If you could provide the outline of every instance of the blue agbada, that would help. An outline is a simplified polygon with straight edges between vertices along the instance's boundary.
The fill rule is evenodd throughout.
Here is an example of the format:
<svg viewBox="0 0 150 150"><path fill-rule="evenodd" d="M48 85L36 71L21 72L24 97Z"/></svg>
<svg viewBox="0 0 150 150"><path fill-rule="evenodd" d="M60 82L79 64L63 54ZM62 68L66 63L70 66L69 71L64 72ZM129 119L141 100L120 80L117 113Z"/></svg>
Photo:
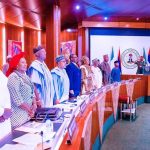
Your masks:
<svg viewBox="0 0 150 150"><path fill-rule="evenodd" d="M112 82L120 82L121 80L121 73L120 68L116 68L114 67L111 72L111 78Z"/></svg>
<svg viewBox="0 0 150 150"><path fill-rule="evenodd" d="M55 92L54 97L54 105L56 100L60 100L60 102L61 102L68 99L69 97L69 84L70 86L69 81L69 79L65 69L61 69L57 67L55 67L51 72L53 80L54 88Z"/></svg>
<svg viewBox="0 0 150 150"><path fill-rule="evenodd" d="M68 75L70 82L70 90L73 90L74 92L74 94L71 94L70 92L70 97L76 97L80 94L81 90L81 71L79 67L74 63L71 62L70 64L66 66L66 71Z"/></svg>
<svg viewBox="0 0 150 150"><path fill-rule="evenodd" d="M53 85L52 76L47 66L43 61L43 63L37 60L36 60L34 61L33 61L28 70L28 73L38 92L41 100L43 104L43 107L51 107L53 105L54 89Z"/></svg>

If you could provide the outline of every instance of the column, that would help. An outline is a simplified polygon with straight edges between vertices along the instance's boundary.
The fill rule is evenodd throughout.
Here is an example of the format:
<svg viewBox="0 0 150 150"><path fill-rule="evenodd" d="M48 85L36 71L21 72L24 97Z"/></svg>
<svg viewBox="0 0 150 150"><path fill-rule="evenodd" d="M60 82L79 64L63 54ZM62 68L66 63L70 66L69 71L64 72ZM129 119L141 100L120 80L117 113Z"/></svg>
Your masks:
<svg viewBox="0 0 150 150"><path fill-rule="evenodd" d="M59 6L54 4L54 5L51 6L49 11L46 17L46 50L47 54L46 63L50 69L54 68L55 66L55 59L58 54L59 54L60 50L60 38L61 22L61 17L60 17L61 15Z"/></svg>
<svg viewBox="0 0 150 150"><path fill-rule="evenodd" d="M90 57L89 42L89 29L84 27L82 27L78 29L78 48L77 52L79 59L84 55L87 55L85 56Z"/></svg>

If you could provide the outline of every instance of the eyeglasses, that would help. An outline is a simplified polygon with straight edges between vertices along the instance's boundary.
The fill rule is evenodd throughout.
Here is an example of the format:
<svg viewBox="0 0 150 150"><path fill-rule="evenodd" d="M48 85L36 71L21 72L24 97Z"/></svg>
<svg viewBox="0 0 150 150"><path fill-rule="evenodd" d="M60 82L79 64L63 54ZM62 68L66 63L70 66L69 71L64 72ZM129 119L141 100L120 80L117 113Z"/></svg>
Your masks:
<svg viewBox="0 0 150 150"><path fill-rule="evenodd" d="M74 57L70 57L73 58L77 58L77 56L72 56Z"/></svg>
<svg viewBox="0 0 150 150"><path fill-rule="evenodd" d="M66 60L62 60L64 61L60 61L66 63Z"/></svg>

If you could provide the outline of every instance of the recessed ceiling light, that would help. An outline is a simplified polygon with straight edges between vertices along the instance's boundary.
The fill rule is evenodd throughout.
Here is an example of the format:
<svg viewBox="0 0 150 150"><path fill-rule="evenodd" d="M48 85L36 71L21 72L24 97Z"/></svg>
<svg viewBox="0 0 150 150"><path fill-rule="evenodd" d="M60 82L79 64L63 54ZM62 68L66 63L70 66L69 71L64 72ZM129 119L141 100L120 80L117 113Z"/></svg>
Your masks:
<svg viewBox="0 0 150 150"><path fill-rule="evenodd" d="M71 29L67 29L67 32L71 32L72 30Z"/></svg>
<svg viewBox="0 0 150 150"><path fill-rule="evenodd" d="M76 7L76 10L78 10L80 9L80 5L76 5L75 9Z"/></svg>
<svg viewBox="0 0 150 150"><path fill-rule="evenodd" d="M139 18L137 16L136 20L139 21Z"/></svg>
<svg viewBox="0 0 150 150"><path fill-rule="evenodd" d="M104 17L104 20L108 20L108 17Z"/></svg>

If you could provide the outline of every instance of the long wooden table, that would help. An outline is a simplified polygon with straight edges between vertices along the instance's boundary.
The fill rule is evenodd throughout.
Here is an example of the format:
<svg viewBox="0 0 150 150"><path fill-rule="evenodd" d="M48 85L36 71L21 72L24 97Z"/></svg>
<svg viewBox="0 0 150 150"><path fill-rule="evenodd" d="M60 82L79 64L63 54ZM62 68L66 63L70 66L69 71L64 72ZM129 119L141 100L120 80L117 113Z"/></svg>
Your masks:
<svg viewBox="0 0 150 150"><path fill-rule="evenodd" d="M91 141L91 145L93 145L94 144L96 139L99 134L99 132L98 113L96 106L96 101L100 101L101 100L98 95L97 97L95 97L93 101L87 105L87 107L85 111L82 115L79 113L76 118L77 125L77 129L73 138L72 143L71 145L66 144L67 139L68 137L68 136L67 132L63 139L62 143L59 149L62 150L80 150L81 148L81 138L85 120L91 110L92 112L92 130ZM134 99L138 98L142 96L150 96L150 76L132 75L123 75L122 78L122 80L127 80L131 78L133 79L138 78L142 78L136 82L134 88L133 97ZM113 113L113 106L112 93L111 89L106 92L106 100L105 107L108 108L106 107L111 108L108 110L106 109L104 116L104 123ZM117 91L122 95L126 95L126 89L125 85L121 85L120 87L120 91Z"/></svg>
<svg viewBox="0 0 150 150"><path fill-rule="evenodd" d="M96 109L94 104L90 104L87 109L83 116L78 118L77 122L78 128L78 130L73 140L71 145L67 145L66 143L67 137L68 135L65 136L63 141L60 147L60 150L76 150L81 149L81 138L84 125L84 123L85 119L90 111ZM150 94L150 76L140 75L122 75L122 80L126 80L140 78L135 84L134 86L133 99L136 99L143 96L149 96ZM92 138L91 142L93 145L99 133L98 120L98 115L96 111L93 111L92 119ZM112 93L110 89L106 94L106 102L105 107L110 107L113 111L112 100ZM119 94L122 95L127 95L126 87L125 85L121 85ZM109 111L105 111L105 117L104 122L111 116L113 112L110 109Z"/></svg>

